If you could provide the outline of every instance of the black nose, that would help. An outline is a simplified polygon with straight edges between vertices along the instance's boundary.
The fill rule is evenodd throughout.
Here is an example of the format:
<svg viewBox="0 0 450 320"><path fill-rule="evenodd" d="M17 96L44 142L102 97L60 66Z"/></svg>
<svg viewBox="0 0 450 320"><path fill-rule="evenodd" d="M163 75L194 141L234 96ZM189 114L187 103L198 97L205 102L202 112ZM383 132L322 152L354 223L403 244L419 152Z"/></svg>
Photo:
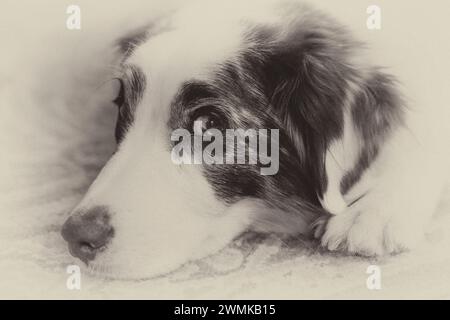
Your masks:
<svg viewBox="0 0 450 320"><path fill-rule="evenodd" d="M72 255L80 259L87 264L90 261L94 259L97 253L105 249L107 244L113 236L113 229L110 224L110 216L106 207L94 207L88 211L77 213L68 218L64 224L61 233L63 237L69 244L69 250Z"/></svg>

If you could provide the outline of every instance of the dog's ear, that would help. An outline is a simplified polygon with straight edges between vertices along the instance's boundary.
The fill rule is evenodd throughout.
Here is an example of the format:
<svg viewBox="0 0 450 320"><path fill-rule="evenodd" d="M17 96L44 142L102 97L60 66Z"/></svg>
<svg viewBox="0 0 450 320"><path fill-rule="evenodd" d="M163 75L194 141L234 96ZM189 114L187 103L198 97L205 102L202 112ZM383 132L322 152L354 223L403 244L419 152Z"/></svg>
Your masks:
<svg viewBox="0 0 450 320"><path fill-rule="evenodd" d="M266 40L258 42L270 44L259 49L262 63L260 79L263 78L263 88L274 111L280 116L286 131L298 153L301 165L314 177L316 193L321 195L326 187L327 179L325 168L326 153L332 142L343 136L345 118L355 122L354 126L368 147L360 151L360 161L364 162L361 168L367 165L377 152L378 146L393 123L401 119L401 100L396 91L393 79L374 68L363 67L355 62L360 44L352 40L345 29L336 26L333 22L325 23L317 19L302 21L289 32L269 32L265 29L260 36ZM355 178L348 178L347 184ZM351 117L345 117L346 111Z"/></svg>

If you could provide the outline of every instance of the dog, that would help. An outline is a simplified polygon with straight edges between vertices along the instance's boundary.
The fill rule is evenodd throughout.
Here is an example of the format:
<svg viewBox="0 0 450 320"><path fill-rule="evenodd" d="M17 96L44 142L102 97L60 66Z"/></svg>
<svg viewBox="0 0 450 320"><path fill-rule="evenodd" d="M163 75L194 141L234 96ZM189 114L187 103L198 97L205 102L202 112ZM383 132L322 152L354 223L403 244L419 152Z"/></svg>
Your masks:
<svg viewBox="0 0 450 320"><path fill-rule="evenodd" d="M119 108L115 133L117 149L62 227L62 236L68 243L70 253L104 276L142 278L166 273L189 261L203 258L218 251L245 231L315 238L328 250L366 256L380 256L401 252L414 247L424 236L424 228L438 202L439 185L435 183L434 171L426 169L427 157L419 149L407 126L408 108L398 89L396 79L365 60L361 43L355 40L346 28L330 17L304 4L291 0L282 2L262 1L255 7L242 3L197 2L191 4L121 38L117 43L117 97L110 97ZM279 129L279 171L273 175L261 175L260 164L176 164L171 161L171 132L182 127L195 136L194 121L202 121L201 131L235 129Z"/></svg>

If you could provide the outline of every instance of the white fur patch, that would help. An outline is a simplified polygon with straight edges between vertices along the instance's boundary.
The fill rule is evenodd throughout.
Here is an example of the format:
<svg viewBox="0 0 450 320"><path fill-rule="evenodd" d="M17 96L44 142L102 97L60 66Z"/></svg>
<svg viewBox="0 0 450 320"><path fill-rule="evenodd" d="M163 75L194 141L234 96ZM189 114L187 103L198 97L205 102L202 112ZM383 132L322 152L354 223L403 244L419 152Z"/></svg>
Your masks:
<svg viewBox="0 0 450 320"><path fill-rule="evenodd" d="M353 168L357 160L360 150L360 143L356 132L353 126L353 122L349 113L347 110L344 115L344 129L341 138L333 142L326 154L325 167L328 181L327 188L321 201L323 207L333 214L338 214L344 211L349 203L341 193L340 188L342 179L346 173Z"/></svg>

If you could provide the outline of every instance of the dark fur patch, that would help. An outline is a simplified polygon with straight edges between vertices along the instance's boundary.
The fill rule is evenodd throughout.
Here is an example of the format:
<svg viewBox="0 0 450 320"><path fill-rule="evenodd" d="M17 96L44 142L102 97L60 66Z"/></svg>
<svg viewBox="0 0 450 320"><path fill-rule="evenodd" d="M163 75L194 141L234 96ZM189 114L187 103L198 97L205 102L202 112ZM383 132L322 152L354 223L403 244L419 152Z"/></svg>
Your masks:
<svg viewBox="0 0 450 320"><path fill-rule="evenodd" d="M225 119L231 129L280 129L279 159L280 163L279 172L273 176L261 176L258 165L203 165L205 175L216 192L218 197L230 204L247 197L259 198L271 206L297 212L304 219L311 221L324 212L318 201L326 187L325 160L325 153L330 142L342 134L343 120L343 108L347 90L345 79L351 77L355 71L346 64L345 58L350 50L350 43L337 43L341 36L330 39L331 29L322 30L308 26L298 25L284 38L280 39L280 30L263 27L250 27L245 42L249 48L241 53L240 60L221 64L216 72L216 77L209 83L196 84L193 92L193 83L187 84L182 88L173 105L169 125L171 129L189 127L193 120L189 111L192 107L192 93L200 92L200 98L193 105L207 104L213 106Z"/></svg>
<svg viewBox="0 0 450 320"><path fill-rule="evenodd" d="M136 66L129 64L124 65L121 79L122 83L121 95L119 108L115 131L115 136L117 143L121 142L126 132L133 122L134 120L134 115L136 107L141 99L146 86L146 78L142 71Z"/></svg>
<svg viewBox="0 0 450 320"><path fill-rule="evenodd" d="M253 129L280 129L280 168L278 174L271 176L260 176L258 165L203 165L205 175L221 200L232 203L247 197L262 199L269 206L295 211L307 221L311 221L324 212L319 201L327 185L325 158L327 150L331 143L342 136L344 121L344 107L350 91L349 83L355 83L360 87L355 97L351 112L357 129L365 143L356 166L344 178L341 188L344 193L355 183L377 155L380 147L395 124L401 121L401 104L391 79L375 70L370 79L364 79L357 68L353 66L349 58L359 44L353 41L345 30L326 17L311 12L290 24L291 29L286 31L277 27L249 26L244 41L248 48L240 53L239 59L223 63L217 69L215 78L208 83L187 83L180 91L173 105L169 124L170 128L189 128L193 121L191 110L203 105L213 106L226 120L230 128Z"/></svg>

